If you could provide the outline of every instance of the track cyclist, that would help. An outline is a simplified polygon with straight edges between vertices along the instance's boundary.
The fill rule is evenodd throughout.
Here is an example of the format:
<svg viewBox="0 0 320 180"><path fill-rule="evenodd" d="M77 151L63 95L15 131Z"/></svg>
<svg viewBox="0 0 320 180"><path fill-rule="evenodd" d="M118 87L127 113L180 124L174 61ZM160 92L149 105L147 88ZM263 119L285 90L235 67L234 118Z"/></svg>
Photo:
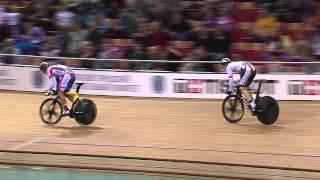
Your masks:
<svg viewBox="0 0 320 180"><path fill-rule="evenodd" d="M241 92L249 104L249 109L250 107L253 113L255 110L256 105L252 95L251 92L248 91L248 87L256 76L256 70L254 66L248 62L242 61L233 62L228 58L222 58L221 60L221 64L226 68L226 72L228 76L229 82L229 86L227 90L227 94L230 95L234 89L234 85L233 74L237 73L240 74L240 88Z"/></svg>
<svg viewBox="0 0 320 180"><path fill-rule="evenodd" d="M70 114L70 110L66 102L66 96L70 101L74 101L73 102L78 98L78 94L69 92L71 90L76 78L74 73L69 67L62 65L56 65L48 66L50 65L46 62L41 62L40 65L40 71L46 74L48 74L49 82L49 89L45 91L45 93L44 94L48 96L52 94L51 93L55 91L58 95L63 105L64 112L62 114L63 116L67 116Z"/></svg>

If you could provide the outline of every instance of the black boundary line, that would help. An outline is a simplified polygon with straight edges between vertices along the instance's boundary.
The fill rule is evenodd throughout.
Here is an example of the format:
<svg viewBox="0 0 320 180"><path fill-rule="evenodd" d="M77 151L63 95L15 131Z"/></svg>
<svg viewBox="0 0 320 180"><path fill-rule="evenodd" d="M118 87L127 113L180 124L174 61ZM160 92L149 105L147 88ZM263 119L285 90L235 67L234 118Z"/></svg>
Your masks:
<svg viewBox="0 0 320 180"><path fill-rule="evenodd" d="M277 166L257 165L252 165L237 163L212 162L205 161L185 160L180 159L154 158L142 157L124 156L104 155L81 154L71 153L46 152L42 152L38 151L38 152L33 151L9 150L0 150L0 152L7 153L12 153L29 154L33 154L54 155L72 156L77 157L90 157L103 158L118 159L122 159L143 160L150 161L169 162L186 163L201 164L214 165L235 166L254 168L273 169L283 170L294 171L313 172L320 173L320 170L315 169L301 168L294 168Z"/></svg>

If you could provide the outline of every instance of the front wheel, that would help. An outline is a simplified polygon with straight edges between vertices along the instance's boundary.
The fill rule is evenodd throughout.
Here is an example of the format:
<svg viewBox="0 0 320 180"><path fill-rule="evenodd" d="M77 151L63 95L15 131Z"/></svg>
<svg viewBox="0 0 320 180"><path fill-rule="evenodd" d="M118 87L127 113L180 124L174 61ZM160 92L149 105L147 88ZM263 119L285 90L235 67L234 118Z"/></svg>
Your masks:
<svg viewBox="0 0 320 180"><path fill-rule="evenodd" d="M48 125L53 125L57 123L61 120L63 111L61 103L57 99L53 98L49 98L45 100L44 100L40 107L39 112L40 117L43 122Z"/></svg>
<svg viewBox="0 0 320 180"><path fill-rule="evenodd" d="M262 96L264 97L260 97L258 102L257 103L257 107L256 109L258 110L256 114L259 121L264 124L266 125L270 125L276 122L278 118L279 114L279 106L276 100L270 96ZM259 111L260 109L260 113Z"/></svg>
<svg viewBox="0 0 320 180"><path fill-rule="evenodd" d="M242 118L244 114L244 105L242 101L235 95L228 95L224 100L222 105L222 109L223 115L226 120L231 123L235 123L239 122Z"/></svg>

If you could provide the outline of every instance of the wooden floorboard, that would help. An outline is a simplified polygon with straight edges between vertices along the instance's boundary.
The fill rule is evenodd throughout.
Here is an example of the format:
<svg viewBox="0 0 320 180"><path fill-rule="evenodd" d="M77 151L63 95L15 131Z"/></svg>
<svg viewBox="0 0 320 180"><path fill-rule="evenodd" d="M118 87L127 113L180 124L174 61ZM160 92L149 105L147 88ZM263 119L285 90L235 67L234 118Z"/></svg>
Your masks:
<svg viewBox="0 0 320 180"><path fill-rule="evenodd" d="M280 116L278 122L271 126L264 126L247 112L244 117L238 124L229 124L223 118L221 111L221 100L204 100L172 99L114 98L99 96L84 96L94 100L98 108L98 116L94 124L90 126L79 126L73 119L65 118L57 126L49 127L41 122L38 113L40 103L46 98L40 94L28 93L0 92L2 99L0 114L1 123L0 140L0 149L9 150L75 153L105 155L155 158L202 161L222 163L231 163L255 166L280 167L315 170L320 171L320 122L319 102L311 101L280 101Z"/></svg>

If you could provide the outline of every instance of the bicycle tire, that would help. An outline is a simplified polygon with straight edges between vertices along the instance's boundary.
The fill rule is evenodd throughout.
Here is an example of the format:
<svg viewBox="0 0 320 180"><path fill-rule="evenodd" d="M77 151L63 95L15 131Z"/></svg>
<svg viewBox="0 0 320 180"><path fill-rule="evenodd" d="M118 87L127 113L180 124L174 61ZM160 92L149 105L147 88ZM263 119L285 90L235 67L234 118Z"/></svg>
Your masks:
<svg viewBox="0 0 320 180"><path fill-rule="evenodd" d="M48 125L52 125L56 124L62 119L62 115L63 109L61 104L60 101L56 100L58 101L55 103L53 108L57 108L56 107L60 110L57 113L55 109L54 109L53 114L49 112L50 108L50 107L53 103L55 99L53 98L49 98L45 100L44 100L40 106L39 110L39 114L41 118L41 119L44 123ZM47 111L49 115L49 119L45 118L44 113L46 111ZM57 116L56 120L50 120L52 116L53 115L57 115ZM44 109L44 108L46 104L48 104L47 108L49 109L45 110ZM53 102L50 102L51 101Z"/></svg>
<svg viewBox="0 0 320 180"><path fill-rule="evenodd" d="M265 125L269 125L274 124L277 120L279 116L279 110L280 112L279 106L277 102L273 97L269 96L262 96L264 97L260 97L258 103L258 108L262 110L261 112L257 112L256 114L258 119L261 123Z"/></svg>
<svg viewBox="0 0 320 180"><path fill-rule="evenodd" d="M233 95L228 95L224 100L222 106L222 110L224 118L230 123L235 123L239 122L242 118L244 114L244 105L242 101L237 97L239 96ZM237 107L240 107L240 111L238 117L236 118L230 118L232 117L228 115L227 112L228 111L232 113L236 113L237 111ZM231 106L234 106L235 106L233 111L231 108L232 108ZM229 103L230 107L228 107L227 106ZM236 104L233 104L234 102ZM230 104L231 102L232 104ZM241 104L238 104L239 103Z"/></svg>
<svg viewBox="0 0 320 180"><path fill-rule="evenodd" d="M76 105L74 109L75 117L76 122L81 125L89 125L91 124L95 121L97 113L97 109L95 104L92 100L88 99L81 99Z"/></svg>

